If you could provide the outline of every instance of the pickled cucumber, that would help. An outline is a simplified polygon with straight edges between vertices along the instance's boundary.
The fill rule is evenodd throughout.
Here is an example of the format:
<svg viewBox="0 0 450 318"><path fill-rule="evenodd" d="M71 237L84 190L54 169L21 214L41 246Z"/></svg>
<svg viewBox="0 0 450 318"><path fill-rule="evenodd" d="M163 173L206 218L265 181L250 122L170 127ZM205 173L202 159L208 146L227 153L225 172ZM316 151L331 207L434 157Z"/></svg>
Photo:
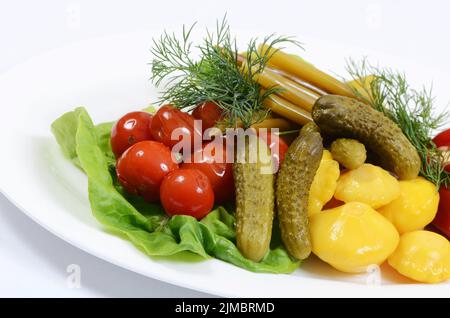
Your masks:
<svg viewBox="0 0 450 318"><path fill-rule="evenodd" d="M322 138L318 132L307 129L308 130L301 131L300 135L289 147L277 178L276 197L278 211L278 215L283 243L290 254L297 259L304 259L308 257L311 252L311 242L309 229L308 212L308 201L311 185L321 160L323 152Z"/></svg>
<svg viewBox="0 0 450 318"><path fill-rule="evenodd" d="M332 142L330 150L333 158L346 168L351 170L356 169L362 165L366 160L367 156L365 147L365 145L354 139L343 138L339 138Z"/></svg>
<svg viewBox="0 0 450 318"><path fill-rule="evenodd" d="M241 253L247 258L258 262L264 257L269 248L271 239L274 214L274 176L272 172L272 162L269 149L266 143L254 136L247 139L244 147L237 147L237 153L236 160L233 166L233 171L236 194L236 234L237 246Z"/></svg>
<svg viewBox="0 0 450 318"><path fill-rule="evenodd" d="M302 127L299 134L301 135L305 134L309 132L316 132L320 133L320 130L318 126L313 122L310 122L308 123Z"/></svg>
<svg viewBox="0 0 450 318"><path fill-rule="evenodd" d="M367 147L379 156L381 165L388 170L392 171L401 179L412 179L417 177L419 173L421 163L420 158L415 148L409 141L397 125L383 114L375 110L369 106L354 99L346 97L333 95L326 95L319 98L315 103L312 114L314 122L318 125L322 133L335 137L353 138L359 140Z"/></svg>

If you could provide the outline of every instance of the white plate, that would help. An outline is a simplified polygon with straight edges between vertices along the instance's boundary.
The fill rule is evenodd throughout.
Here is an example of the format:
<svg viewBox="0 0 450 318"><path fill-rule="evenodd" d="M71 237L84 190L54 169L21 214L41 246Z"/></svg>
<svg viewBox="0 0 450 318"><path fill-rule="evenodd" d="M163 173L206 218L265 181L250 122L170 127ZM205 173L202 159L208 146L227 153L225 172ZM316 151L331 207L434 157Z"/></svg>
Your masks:
<svg viewBox="0 0 450 318"><path fill-rule="evenodd" d="M201 261L182 261L165 258L150 258L133 247L129 242L104 231L91 214L87 194L86 177L66 159L62 155L49 130L51 122L63 113L81 105L86 106L94 120L98 122L115 119L127 111L143 108L156 96L156 92L148 80L150 72L147 64L150 60L149 48L152 32L119 35L90 40L52 51L28 61L0 77L1 114L0 141L2 152L0 159L0 190L32 219L59 237L92 254L119 266L156 279L189 288L222 296L263 297L366 296L432 296L447 295L450 291L450 284L428 285L414 284L402 278L387 266L383 266L379 285L370 282L377 281L377 272L359 275L348 275L340 273L315 259L308 260L297 271L290 275L255 274L218 260ZM312 40L305 40L308 46L307 58L324 68L342 72L345 57L372 53L356 48L344 48L336 44L319 42ZM400 61L378 54L376 58L407 69L421 79L434 78L436 88L444 87L444 76L422 65L422 70L404 60ZM437 89L438 95L445 89ZM447 94L444 100L450 100Z"/></svg>

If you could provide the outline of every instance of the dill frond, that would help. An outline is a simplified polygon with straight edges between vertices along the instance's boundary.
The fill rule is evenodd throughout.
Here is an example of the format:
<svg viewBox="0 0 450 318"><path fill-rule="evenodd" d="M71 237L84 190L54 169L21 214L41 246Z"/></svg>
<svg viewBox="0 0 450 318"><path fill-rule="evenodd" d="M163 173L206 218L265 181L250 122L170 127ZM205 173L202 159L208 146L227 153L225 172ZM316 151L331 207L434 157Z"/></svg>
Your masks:
<svg viewBox="0 0 450 318"><path fill-rule="evenodd" d="M245 127L264 120L269 111L262 105L265 98L277 91L277 88L266 89L261 95L261 86L253 80L255 73L262 72L270 57L269 50L259 51L257 47L257 39L252 39L247 46L246 62L249 71L244 73L238 64L238 51L236 38L232 36L225 16L221 21L217 21L215 32L208 31L202 42L195 46L191 40L191 34L195 24L188 28L183 27L181 38L166 32L157 39L153 39L153 47L150 51L153 55L151 80L158 86L163 86L163 90L158 103L168 102L181 109L185 108L189 111L198 104L207 101L215 102L223 110L225 125L234 126L238 121ZM273 34L263 39L263 43L272 48L280 44L289 43L301 46L298 42L289 37L281 37ZM193 48L197 49L200 53L196 60L193 56ZM166 85L161 85L164 80Z"/></svg>

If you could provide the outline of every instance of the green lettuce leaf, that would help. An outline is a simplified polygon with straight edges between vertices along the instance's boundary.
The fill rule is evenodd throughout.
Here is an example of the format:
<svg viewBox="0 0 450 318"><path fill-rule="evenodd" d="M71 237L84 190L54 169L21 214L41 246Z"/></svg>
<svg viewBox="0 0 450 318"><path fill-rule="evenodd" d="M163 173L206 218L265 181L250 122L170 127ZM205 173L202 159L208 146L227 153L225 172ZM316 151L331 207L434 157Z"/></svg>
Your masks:
<svg viewBox="0 0 450 318"><path fill-rule="evenodd" d="M150 256L168 256L186 252L193 253L205 259L214 257L254 272L283 273L289 273L293 271L299 266L299 262L291 259L283 247L279 244L269 251L261 262L254 262L243 257L237 248L235 242L234 215L221 206L209 213L201 222L190 216L181 216L167 217L159 204L148 204L139 197L128 194L122 189L115 176L114 157L110 147L109 140L112 123L107 123L95 126L84 108L78 108L73 111L63 115L52 124L52 131L64 154L78 166L82 168L88 177L88 186L89 198L93 214L97 220L112 232L127 238L138 248Z"/></svg>
<svg viewBox="0 0 450 318"><path fill-rule="evenodd" d="M95 131L97 138L98 145L102 152L105 156L107 160L110 165L115 165L115 157L112 151L112 149L110 141L111 131L114 123L113 122L109 122L107 123L103 123L96 126L95 127Z"/></svg>

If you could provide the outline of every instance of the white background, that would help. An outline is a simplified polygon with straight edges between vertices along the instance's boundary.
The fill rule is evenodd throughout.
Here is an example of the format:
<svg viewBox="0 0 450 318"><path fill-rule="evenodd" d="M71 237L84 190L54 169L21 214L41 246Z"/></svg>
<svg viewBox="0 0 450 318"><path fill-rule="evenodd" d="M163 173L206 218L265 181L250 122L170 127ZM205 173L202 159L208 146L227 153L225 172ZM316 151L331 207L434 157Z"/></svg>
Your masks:
<svg viewBox="0 0 450 318"><path fill-rule="evenodd" d="M226 12L231 25L241 29L255 30L259 33L273 33L289 34L293 31L308 38L337 42L343 46L357 47L415 61L423 68L429 61L443 65L442 71L450 75L450 21L448 14L450 7L447 1L285 1L278 0L240 1L168 1L69 1L65 0L17 1L0 0L0 74L23 61L48 50L63 46L72 42L103 35L156 28L163 26L170 28L198 21L203 25L211 25ZM37 225L0 195L0 296L81 297L201 297L207 295L159 282L127 271L109 264L85 253L60 240ZM81 289L68 289L66 267L71 264L81 265ZM2 149L1 155L7 155L7 149ZM153 35L149 33L149 44Z"/></svg>

